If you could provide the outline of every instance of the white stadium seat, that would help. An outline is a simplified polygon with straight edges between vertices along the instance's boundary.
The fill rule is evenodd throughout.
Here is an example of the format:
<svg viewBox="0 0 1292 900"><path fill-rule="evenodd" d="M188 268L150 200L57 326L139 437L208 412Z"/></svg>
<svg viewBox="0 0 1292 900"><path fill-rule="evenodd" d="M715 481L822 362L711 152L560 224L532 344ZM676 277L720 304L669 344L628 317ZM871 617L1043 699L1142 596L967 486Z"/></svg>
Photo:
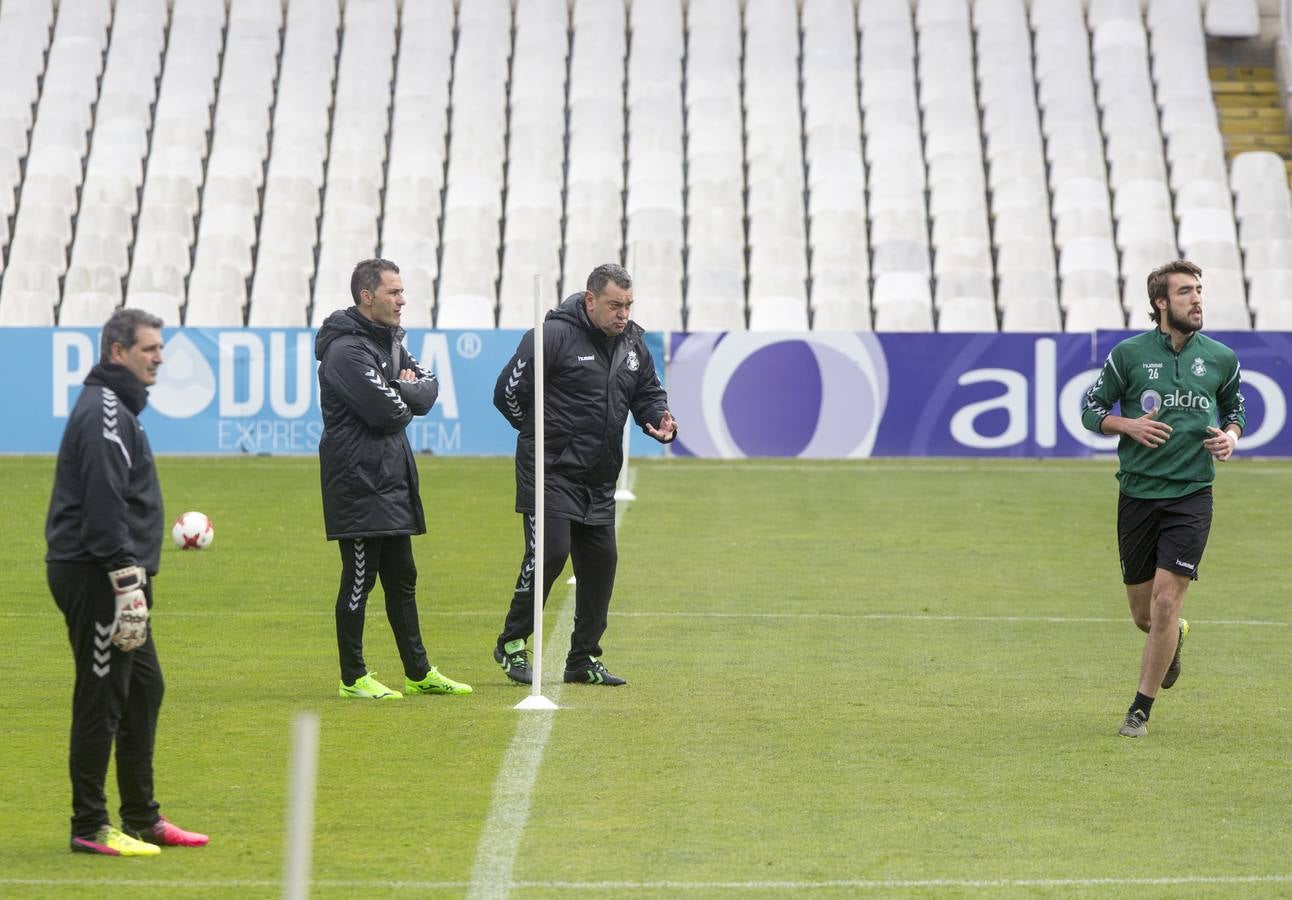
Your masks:
<svg viewBox="0 0 1292 900"><path fill-rule="evenodd" d="M346 277L357 258L381 252L407 271L409 326L489 327L527 324L535 272L551 295L578 290L594 265L622 261L635 276L642 321L654 328L1033 331L1140 324L1146 271L1182 253L1203 262L1218 321L1240 327L1284 321L1276 296L1292 242L1292 195L1281 155L1248 151L1228 160L1207 68L1208 41L1260 33L1257 0L799 0L576 0L326 0L285 4L252 0L37 0L0 6L6 81L0 93L0 258L10 318L92 320L109 304L140 297L197 325L286 327L312 323L348 300ZM45 290L48 310L22 297Z"/></svg>

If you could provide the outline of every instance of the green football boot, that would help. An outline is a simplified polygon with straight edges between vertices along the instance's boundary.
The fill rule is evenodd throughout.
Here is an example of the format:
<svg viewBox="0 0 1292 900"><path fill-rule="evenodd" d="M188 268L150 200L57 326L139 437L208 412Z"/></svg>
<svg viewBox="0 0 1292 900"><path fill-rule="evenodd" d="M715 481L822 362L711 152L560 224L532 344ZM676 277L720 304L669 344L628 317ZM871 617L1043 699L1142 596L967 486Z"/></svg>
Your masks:
<svg viewBox="0 0 1292 900"><path fill-rule="evenodd" d="M403 695L379 682L375 677L376 672L369 672L357 679L353 685L348 686L341 681L339 692L339 697L344 698L383 700L397 700L402 699Z"/></svg>
<svg viewBox="0 0 1292 900"><path fill-rule="evenodd" d="M410 695L419 694L437 694L460 695L470 694L473 690L470 685L458 682L438 672L437 668L432 666L424 677L417 681L405 678L405 692Z"/></svg>
<svg viewBox="0 0 1292 900"><path fill-rule="evenodd" d="M138 856L158 856L161 851L159 846L135 838L110 825L103 825L92 838L73 836L70 847L73 852L90 853L113 856L133 857Z"/></svg>

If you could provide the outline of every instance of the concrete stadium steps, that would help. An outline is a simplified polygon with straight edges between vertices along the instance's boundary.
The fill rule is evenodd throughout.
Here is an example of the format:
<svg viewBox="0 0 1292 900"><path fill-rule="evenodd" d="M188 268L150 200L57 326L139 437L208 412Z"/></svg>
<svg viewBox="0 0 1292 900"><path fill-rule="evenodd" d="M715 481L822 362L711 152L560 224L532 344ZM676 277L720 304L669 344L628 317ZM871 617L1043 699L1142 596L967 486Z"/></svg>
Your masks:
<svg viewBox="0 0 1292 900"><path fill-rule="evenodd" d="M1237 153L1266 150L1277 153L1287 159L1292 156L1292 136L1287 133L1287 114L1282 105L1282 93L1272 66L1235 66L1219 65L1210 67L1209 72L1220 118L1220 129L1225 141L1226 151L1231 160Z"/></svg>

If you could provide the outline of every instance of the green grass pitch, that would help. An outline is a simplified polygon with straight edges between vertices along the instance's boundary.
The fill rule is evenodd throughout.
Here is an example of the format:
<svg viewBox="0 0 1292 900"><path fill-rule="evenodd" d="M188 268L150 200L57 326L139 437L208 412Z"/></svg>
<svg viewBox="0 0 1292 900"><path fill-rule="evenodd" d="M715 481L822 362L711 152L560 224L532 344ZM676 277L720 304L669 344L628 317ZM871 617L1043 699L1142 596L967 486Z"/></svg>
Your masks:
<svg viewBox="0 0 1292 900"><path fill-rule="evenodd" d="M971 896L1288 897L1292 891L1292 691L1287 673L1292 624L1287 568L1292 546L1292 462L1235 461L1220 468L1210 549L1184 608L1193 625L1178 686L1160 696L1146 741L1115 736L1135 686L1142 638L1127 616L1114 545L1116 486L1110 461L708 461L642 461L621 530L619 575L605 647L607 665L630 680L625 689L565 686L529 797L513 799L524 821L511 870L512 897ZM43 582L43 530L53 459L0 457L0 571L5 573L0 829L0 897L279 897L291 722L304 709L322 715L313 863L314 897L456 897L489 895L470 881L502 762L521 721L524 690L507 682L490 657L522 550L509 459L421 458L430 534L415 540L423 629L432 661L476 693L379 704L339 700L332 614L340 565L335 546L324 542L315 459L165 458L159 464L169 517L197 508L214 519L216 543L202 554L165 549L153 625L168 686L155 751L159 801L177 823L212 834L209 848L165 850L158 860L110 859L69 854L66 756L72 665L62 621ZM401 673L378 589L369 603L367 664L398 685ZM562 580L547 607L550 624L568 600Z"/></svg>

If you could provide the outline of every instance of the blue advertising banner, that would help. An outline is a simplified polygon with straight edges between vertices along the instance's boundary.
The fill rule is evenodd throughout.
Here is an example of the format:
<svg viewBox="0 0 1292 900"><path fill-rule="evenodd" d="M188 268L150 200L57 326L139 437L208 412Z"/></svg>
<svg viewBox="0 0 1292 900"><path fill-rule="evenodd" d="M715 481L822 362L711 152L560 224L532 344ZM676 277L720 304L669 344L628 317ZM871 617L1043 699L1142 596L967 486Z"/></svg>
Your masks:
<svg viewBox="0 0 1292 900"><path fill-rule="evenodd" d="M1094 382L1110 348L1131 332L1086 334L735 333L674 334L668 375L671 406L681 425L674 453L704 457L777 456L831 458L882 456L1083 456L1116 451L1117 438L1093 434L1082 426L1080 415L1085 390ZM1287 398L1292 392L1292 333L1224 333L1212 335L1236 350L1242 365L1248 424L1241 448L1244 454L1292 456L1292 429L1287 428Z"/></svg>
<svg viewBox="0 0 1292 900"><path fill-rule="evenodd" d="M239 454L315 454L322 430L312 329L164 329L164 361L141 418L156 453ZM522 331L417 331L409 331L404 344L422 365L438 373L441 395L430 414L413 420L406 432L415 451L449 455L511 455L515 448L515 432L492 404L494 382L519 342ZM56 453L66 419L86 374L98 358L98 330L66 328L0 328L0 371L7 389L3 407L8 428L0 432L0 453ZM631 449L633 455L661 455L662 446L634 428ZM646 340L657 360L663 360L663 338L655 333Z"/></svg>

